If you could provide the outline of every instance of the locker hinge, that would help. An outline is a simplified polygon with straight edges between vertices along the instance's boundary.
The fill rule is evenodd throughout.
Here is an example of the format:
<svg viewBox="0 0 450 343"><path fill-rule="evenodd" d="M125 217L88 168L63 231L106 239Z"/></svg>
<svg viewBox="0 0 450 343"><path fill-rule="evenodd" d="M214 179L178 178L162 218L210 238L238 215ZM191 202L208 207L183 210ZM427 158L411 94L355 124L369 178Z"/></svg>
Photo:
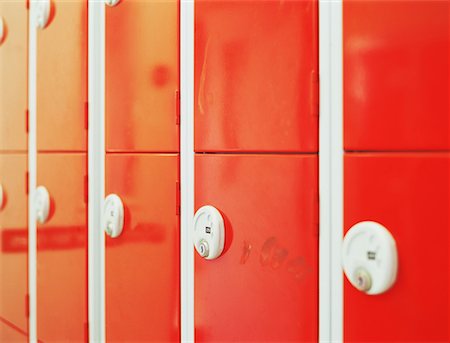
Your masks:
<svg viewBox="0 0 450 343"><path fill-rule="evenodd" d="M28 170L25 174L25 191L28 196L29 193L29 174Z"/></svg>
<svg viewBox="0 0 450 343"><path fill-rule="evenodd" d="M25 114L25 127L26 133L29 133L29 109L26 109Z"/></svg>
<svg viewBox="0 0 450 343"><path fill-rule="evenodd" d="M180 215L181 207L180 209L181 204L180 197L180 182L178 181L176 181L176 215Z"/></svg>
<svg viewBox="0 0 450 343"><path fill-rule="evenodd" d="M29 306L30 305L29 298L29 294L26 294L25 297L25 314L26 318L29 318L30 311Z"/></svg>
<svg viewBox="0 0 450 343"><path fill-rule="evenodd" d="M84 201L87 205L88 201L88 184L89 182L88 175L85 175L84 178Z"/></svg>
<svg viewBox="0 0 450 343"><path fill-rule="evenodd" d="M313 70L311 73L311 97L310 101L311 107L311 114L314 116L319 116L320 111L319 104L319 76L317 72L318 71Z"/></svg>
<svg viewBox="0 0 450 343"><path fill-rule="evenodd" d="M85 102L84 107L84 117L85 115L84 121L85 125L85 129L88 130L89 126L89 106L88 102Z"/></svg>
<svg viewBox="0 0 450 343"><path fill-rule="evenodd" d="M89 342L89 324L90 323L86 322L84 324L84 340L86 343Z"/></svg>
<svg viewBox="0 0 450 343"><path fill-rule="evenodd" d="M26 9L29 10L30 6L30 0L26 0L26 4L24 5L26 5Z"/></svg>
<svg viewBox="0 0 450 343"><path fill-rule="evenodd" d="M175 92L175 103L176 123L178 125L180 125L180 93L177 89Z"/></svg>

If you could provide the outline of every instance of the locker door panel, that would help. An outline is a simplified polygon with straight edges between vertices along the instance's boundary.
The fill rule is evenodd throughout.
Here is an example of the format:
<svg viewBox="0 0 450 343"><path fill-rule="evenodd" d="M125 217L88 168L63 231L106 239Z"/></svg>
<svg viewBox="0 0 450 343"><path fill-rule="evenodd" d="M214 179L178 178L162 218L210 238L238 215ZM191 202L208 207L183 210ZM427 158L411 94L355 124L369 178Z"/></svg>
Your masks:
<svg viewBox="0 0 450 343"><path fill-rule="evenodd" d="M3 191L3 200L0 208L0 319L3 319L23 332L27 332L26 301L28 277L27 272L28 242L27 209L27 181L26 177L27 167L27 154L0 154L0 181Z"/></svg>
<svg viewBox="0 0 450 343"><path fill-rule="evenodd" d="M4 38L0 42L0 150L26 150L27 146L26 126L27 96L27 30L28 12L26 6L26 1L22 0L14 1L2 1L0 4L0 16L3 20L4 26Z"/></svg>
<svg viewBox="0 0 450 343"><path fill-rule="evenodd" d="M345 146L347 150L371 151L400 150L446 150L450 148L449 93L449 43L450 7L449 1L357 1L345 0L343 8L344 12L344 118Z"/></svg>
<svg viewBox="0 0 450 343"><path fill-rule="evenodd" d="M28 342L28 338L26 333L17 330L17 328L11 326L0 318L0 341L2 342L17 343L22 343Z"/></svg>
<svg viewBox="0 0 450 343"><path fill-rule="evenodd" d="M195 42L195 151L291 151L312 152L318 150L318 53L317 0L306 1L257 1L196 1L195 16L196 33Z"/></svg>
<svg viewBox="0 0 450 343"><path fill-rule="evenodd" d="M105 257L106 269L106 340L113 342L154 342L179 341L180 318L179 297L179 217L177 213L178 155L110 154L106 158L106 194L116 193L121 199L125 209L125 219L123 233L117 238L106 238L106 253Z"/></svg>
<svg viewBox="0 0 450 343"><path fill-rule="evenodd" d="M449 340L448 326L449 322L449 234L450 220L449 216L450 200L450 154L422 154L354 154L345 156L345 178L344 215L346 231L355 224L361 221L371 220L381 223L391 232L396 241L398 252L398 271L397 280L393 287L385 293L377 296L368 296L358 291L346 280L344 286L344 337L346 342L445 342Z"/></svg>
<svg viewBox="0 0 450 343"><path fill-rule="evenodd" d="M317 157L296 155L217 155L196 155L195 196L195 206L212 205L222 213L225 223L225 250L217 260L204 260L196 253L195 260L195 329L197 342L238 341L280 341L317 341L318 323L318 210Z"/></svg>
<svg viewBox="0 0 450 343"><path fill-rule="evenodd" d="M132 151L177 152L179 143L177 119L178 109L177 92L179 88L179 12L177 0L159 1L124 0L115 7L107 7L106 12L106 147L108 151Z"/></svg>
<svg viewBox="0 0 450 343"><path fill-rule="evenodd" d="M51 200L50 216L46 224L38 224L37 229L37 331L38 339L44 342L57 342L66 341L81 342L85 341L87 317L87 215L86 154L38 154L37 167L37 185L47 187Z"/></svg>
<svg viewBox="0 0 450 343"><path fill-rule="evenodd" d="M37 48L37 146L39 151L84 151L86 147L87 133L86 129L87 109L87 0L54 0L52 4L52 13L50 21L47 27L43 29L38 29Z"/></svg>

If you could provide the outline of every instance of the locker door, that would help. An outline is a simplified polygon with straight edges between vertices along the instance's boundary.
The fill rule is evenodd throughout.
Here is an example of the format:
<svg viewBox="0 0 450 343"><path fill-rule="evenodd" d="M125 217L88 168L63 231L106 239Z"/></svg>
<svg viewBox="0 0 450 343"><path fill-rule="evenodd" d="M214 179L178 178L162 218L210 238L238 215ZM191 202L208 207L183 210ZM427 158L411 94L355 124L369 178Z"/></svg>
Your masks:
<svg viewBox="0 0 450 343"><path fill-rule="evenodd" d="M28 20L27 1L23 0L17 0L13 1L4 1L0 2L0 26L3 20L3 39L0 38L0 150L26 150L27 140L26 134L27 100L27 38Z"/></svg>
<svg viewBox="0 0 450 343"><path fill-rule="evenodd" d="M50 216L45 224L38 224L37 229L37 330L38 340L45 342L59 342L63 341L84 342L87 334L86 328L87 318L87 215L86 154L67 154L56 153L52 154L38 154L37 167L37 185L46 187L50 196Z"/></svg>
<svg viewBox="0 0 450 343"><path fill-rule="evenodd" d="M121 199L124 205L125 220L122 234L115 238L107 237L105 259L106 267L106 339L110 342L156 342L179 341L180 316L179 301L179 220L177 199L178 175L178 154L155 155L143 154L108 154L106 158L106 194L116 193Z"/></svg>
<svg viewBox="0 0 450 343"><path fill-rule="evenodd" d="M87 130L87 12L87 0L53 0L52 5L52 10L49 23L45 29L38 29L37 48L37 146L39 151L52 151L56 150L73 151L82 151L86 150Z"/></svg>
<svg viewBox="0 0 450 343"><path fill-rule="evenodd" d="M354 289L346 279L344 287L344 338L346 342L446 342L450 340L448 328L449 320L449 263L450 153L422 154L412 153L410 154L348 154L345 158L345 176L344 213L346 230L358 222L368 220L379 222L391 232L396 241L398 252L398 271L397 280L393 287L385 293L375 296L368 296Z"/></svg>
<svg viewBox="0 0 450 343"><path fill-rule="evenodd" d="M318 53L317 0L301 1L197 1L195 6L195 133L195 151L280 151L313 152L318 150Z"/></svg>
<svg viewBox="0 0 450 343"><path fill-rule="evenodd" d="M26 313L26 303L28 277L27 276L28 237L27 218L27 154L0 154L0 183L3 194L0 209L0 320L19 330L26 333L28 329ZM27 341L27 335L22 335L18 341Z"/></svg>
<svg viewBox="0 0 450 343"><path fill-rule="evenodd" d="M318 340L318 198L317 157L312 155L209 155L196 155L195 196L195 206L212 205L222 213L225 223L225 247L222 256L215 260L204 260L196 253L195 262L195 322L196 342L267 341L285 342L289 341L312 342Z"/></svg>
<svg viewBox="0 0 450 343"><path fill-rule="evenodd" d="M359 1L345 0L343 8L344 22L344 117L345 145L346 150L372 151L398 150L444 150L450 148L449 84L449 49L450 1Z"/></svg>
<svg viewBox="0 0 450 343"><path fill-rule="evenodd" d="M179 128L178 119L179 59L179 0L152 1L124 0L114 7L108 7L106 11L106 147L108 151L139 151L174 152L178 151L179 140L178 135Z"/></svg>
<svg viewBox="0 0 450 343"><path fill-rule="evenodd" d="M14 327L9 325L5 322L0 319L0 341L3 342L12 342L16 343L23 342L28 342L27 334L18 330Z"/></svg>

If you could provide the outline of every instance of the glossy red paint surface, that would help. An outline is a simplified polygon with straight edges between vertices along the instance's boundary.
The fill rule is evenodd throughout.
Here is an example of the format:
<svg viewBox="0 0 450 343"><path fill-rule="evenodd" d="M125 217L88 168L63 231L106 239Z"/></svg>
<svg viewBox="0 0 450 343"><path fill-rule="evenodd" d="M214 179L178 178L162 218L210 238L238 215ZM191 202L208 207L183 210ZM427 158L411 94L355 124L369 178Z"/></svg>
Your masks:
<svg viewBox="0 0 450 343"><path fill-rule="evenodd" d="M41 185L47 188L51 198L51 207L49 220L43 225L37 224L37 339L44 342L84 342L86 337L87 309L87 220L86 163L87 157L85 153L69 154L56 153L50 154L41 154L37 157L37 185Z"/></svg>
<svg viewBox="0 0 450 343"><path fill-rule="evenodd" d="M28 339L27 334L19 330L15 327L10 325L7 322L3 321L0 317L0 342L19 343L23 343L28 342Z"/></svg>
<svg viewBox="0 0 450 343"><path fill-rule="evenodd" d="M289 341L312 342L318 340L318 202L317 157L312 155L196 155L195 196L195 209L207 204L215 207L222 213L225 223L225 250L217 260L204 260L196 252L195 261L195 325L197 342L268 341L285 342Z"/></svg>
<svg viewBox="0 0 450 343"><path fill-rule="evenodd" d="M26 175L27 169L27 154L0 154L0 182L3 188L3 205L0 209L0 320L4 320L24 332L28 332L28 321L26 315L26 298L28 286L27 265L28 252L27 193ZM4 334L0 333L0 340Z"/></svg>
<svg viewBox="0 0 450 343"><path fill-rule="evenodd" d="M28 13L25 0L0 1L0 15L4 22L5 37L0 43L0 150L20 150L25 151L27 147L26 122L27 100L27 55L28 51L27 46Z"/></svg>
<svg viewBox="0 0 450 343"><path fill-rule="evenodd" d="M50 21L46 29L38 29L37 46L37 147L39 151L85 151L87 138L86 122L87 116L87 0L53 0L52 5L52 12Z"/></svg>
<svg viewBox="0 0 450 343"><path fill-rule="evenodd" d="M284 151L315 152L318 148L318 1L289 1L196 1L195 8L195 151Z"/></svg>
<svg viewBox="0 0 450 343"><path fill-rule="evenodd" d="M179 128L177 116L179 112L177 94L179 87L179 2L175 0L154 1L124 0L114 7L107 7L106 14L106 150L112 151L179 152Z"/></svg>
<svg viewBox="0 0 450 343"><path fill-rule="evenodd" d="M343 5L344 27L344 125L346 150L372 151L399 150L448 150L450 146L450 113L449 109L450 63L450 1L403 1L345 0Z"/></svg>
<svg viewBox="0 0 450 343"><path fill-rule="evenodd" d="M345 158L345 212L345 231L358 222L368 220L379 222L387 228L395 238L398 250L399 268L397 281L389 291L381 295L369 296L358 291L345 280L344 289L344 341L351 342L449 342L449 290L450 164L450 154L446 153L425 154L411 153L407 154L348 154Z"/></svg>
<svg viewBox="0 0 450 343"><path fill-rule="evenodd" d="M179 341L180 320L179 269L180 250L179 235L179 217L177 207L178 168L179 158L177 154L107 154L106 159L106 194L115 193L122 199L125 210L124 230L118 238L106 238L105 266L106 270L106 339L110 342L172 342Z"/></svg>

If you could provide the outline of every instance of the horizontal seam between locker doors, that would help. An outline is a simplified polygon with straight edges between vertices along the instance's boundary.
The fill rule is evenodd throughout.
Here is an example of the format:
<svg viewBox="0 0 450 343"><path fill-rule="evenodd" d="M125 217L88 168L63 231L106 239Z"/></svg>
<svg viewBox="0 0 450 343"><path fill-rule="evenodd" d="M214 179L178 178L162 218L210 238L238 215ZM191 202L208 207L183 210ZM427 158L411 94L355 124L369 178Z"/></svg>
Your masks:
<svg viewBox="0 0 450 343"><path fill-rule="evenodd" d="M393 154L391 155L400 154L432 154L441 155L450 154L450 150L360 150L362 151L356 150L345 150L343 151L347 154Z"/></svg>
<svg viewBox="0 0 450 343"><path fill-rule="evenodd" d="M195 155L317 155L320 153L316 152L288 152L282 151L278 152L274 151L267 152L263 151L222 151L224 152L218 151L212 152L208 151L208 152L197 151L196 150Z"/></svg>
<svg viewBox="0 0 450 343"><path fill-rule="evenodd" d="M11 322L4 318L0 316L0 322L6 325L12 329L28 337L28 333L25 331L24 331Z"/></svg>

